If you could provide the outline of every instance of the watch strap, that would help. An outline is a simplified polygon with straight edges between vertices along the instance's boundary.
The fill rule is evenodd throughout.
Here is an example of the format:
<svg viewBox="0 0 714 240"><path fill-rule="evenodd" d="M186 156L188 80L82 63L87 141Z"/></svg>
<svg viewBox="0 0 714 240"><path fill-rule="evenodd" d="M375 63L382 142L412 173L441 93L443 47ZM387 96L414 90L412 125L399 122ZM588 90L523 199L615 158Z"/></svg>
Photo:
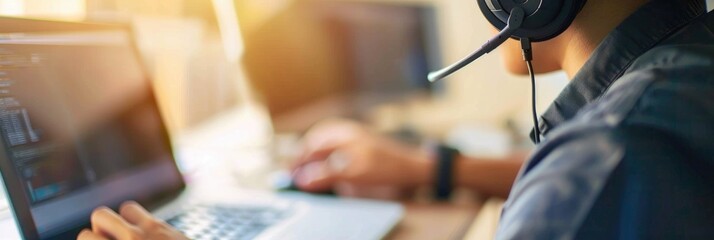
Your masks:
<svg viewBox="0 0 714 240"><path fill-rule="evenodd" d="M453 187L453 180L454 164L455 160L459 154L459 150L443 145L438 145L436 150L437 161L435 171L436 169L435 188L435 198L438 200L445 200L449 198L451 194Z"/></svg>

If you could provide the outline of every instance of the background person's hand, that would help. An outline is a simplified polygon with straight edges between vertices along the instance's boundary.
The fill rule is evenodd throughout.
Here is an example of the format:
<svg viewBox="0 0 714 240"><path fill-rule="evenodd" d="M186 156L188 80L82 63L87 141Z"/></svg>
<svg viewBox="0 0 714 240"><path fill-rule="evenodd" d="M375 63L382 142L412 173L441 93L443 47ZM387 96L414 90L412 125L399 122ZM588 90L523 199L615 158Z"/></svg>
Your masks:
<svg viewBox="0 0 714 240"><path fill-rule="evenodd" d="M91 216L91 221L92 229L86 229L80 232L77 238L79 240L102 240L106 239L127 240L134 240L147 239L158 240L179 239L183 240L188 238L161 220L154 217L136 202L125 202L120 208L119 215L107 207L101 207L95 210Z"/></svg>
<svg viewBox="0 0 714 240"><path fill-rule="evenodd" d="M330 120L318 124L309 130L303 138L303 150L293 165L293 173L296 186L304 191L317 192L334 190L341 195L368 197L381 189L389 188L401 190L411 189L417 186L430 183L432 163L429 153L422 149L402 143L383 135L377 133L356 122L345 120Z"/></svg>

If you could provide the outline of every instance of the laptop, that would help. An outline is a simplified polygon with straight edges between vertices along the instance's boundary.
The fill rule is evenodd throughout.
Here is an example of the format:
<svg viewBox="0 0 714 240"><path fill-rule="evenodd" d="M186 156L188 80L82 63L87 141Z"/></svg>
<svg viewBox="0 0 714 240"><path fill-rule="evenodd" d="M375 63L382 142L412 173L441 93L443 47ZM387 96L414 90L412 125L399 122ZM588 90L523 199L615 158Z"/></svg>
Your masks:
<svg viewBox="0 0 714 240"><path fill-rule="evenodd" d="M104 205L116 209L125 200L136 200L155 214L193 239L382 239L404 214L400 204L377 201L314 196L302 193L279 193L243 190L226 186L209 186L203 187L187 185L175 162L172 147L148 77L140 62L130 29L123 26L7 18L0 19L0 167L11 210L21 237L25 239L74 239L80 230L89 226L89 216L94 208Z"/></svg>

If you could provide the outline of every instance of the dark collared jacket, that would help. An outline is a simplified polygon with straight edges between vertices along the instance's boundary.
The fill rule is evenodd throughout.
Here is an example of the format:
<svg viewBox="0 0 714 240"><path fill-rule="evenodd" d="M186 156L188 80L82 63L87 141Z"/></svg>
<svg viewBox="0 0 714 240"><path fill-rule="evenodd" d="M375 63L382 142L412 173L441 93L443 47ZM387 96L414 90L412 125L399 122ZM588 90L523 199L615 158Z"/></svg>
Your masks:
<svg viewBox="0 0 714 240"><path fill-rule="evenodd" d="M523 167L506 203L497 235L500 239L714 239L714 13L706 13L704 0L652 0L629 17L604 39L584 66L541 118L540 129L544 140Z"/></svg>

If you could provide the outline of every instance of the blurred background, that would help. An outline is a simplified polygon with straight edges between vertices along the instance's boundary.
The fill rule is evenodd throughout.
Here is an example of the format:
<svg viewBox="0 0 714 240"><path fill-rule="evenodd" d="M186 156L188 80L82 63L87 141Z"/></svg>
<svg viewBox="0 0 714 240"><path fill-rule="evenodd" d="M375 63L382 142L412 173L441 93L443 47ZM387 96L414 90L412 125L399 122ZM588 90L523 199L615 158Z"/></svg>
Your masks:
<svg viewBox="0 0 714 240"><path fill-rule="evenodd" d="M407 127L428 135L445 136L456 126L471 126L491 128L517 127L524 135L528 131L529 85L526 79L509 75L501 68L499 54L491 54L441 83L432 85L427 82L426 74L460 58L480 45L492 35L492 29L481 15L474 1L402 0L162 0L149 1L128 0L0 0L0 14L8 16L94 21L133 24L140 48L152 76L172 132L179 133L225 112L247 106L274 119L269 127L279 132L299 132L319 119L331 116L346 116L367 121L386 131ZM539 106L542 111L567 81L562 73L539 78Z"/></svg>
<svg viewBox="0 0 714 240"><path fill-rule="evenodd" d="M531 127L529 118L530 92L527 79L507 74L501 66L499 54L488 55L439 84L431 85L426 80L426 74L461 58L490 38L494 31L480 13L474 1L467 0L121 0L0 0L0 15L131 24L135 30L139 46L151 75L171 132L178 135L221 115L236 114L250 119L241 124L254 124L256 133L246 141L258 141L254 136L261 135L269 142L273 133L299 133L320 119L338 116L350 117L371 123L383 132L407 129L429 137L444 139L462 147L463 151L485 154L501 154L516 146L530 146L525 136ZM538 109L542 112L568 81L562 72L538 77Z"/></svg>
<svg viewBox="0 0 714 240"><path fill-rule="evenodd" d="M179 162L183 171L189 171L225 152L228 159L241 159L232 170L242 176L242 183L261 185L267 181L256 178L276 155L289 155L298 136L317 121L334 117L348 117L368 123L384 133L407 132L423 137L443 140L469 155L496 157L507 155L511 150L532 148L527 136L532 126L530 115L530 85L527 77L509 75L502 66L500 54L487 55L438 84L429 84L426 79L427 73L459 60L481 45L494 34L494 30L483 17L474 0L67 0L0 0L0 16L129 24L133 26L138 46L151 77L170 132L181 146L196 146L192 149L179 147L179 156L194 162ZM557 72L537 77L538 109L542 113L568 81L564 73ZM501 208L494 207L490 218L497 219ZM8 206L0 195L0 213ZM259 149L267 146L273 150L270 154ZM218 178L214 172L206 171L210 178ZM488 231L495 229L493 225L484 227ZM218 148L229 151L204 151ZM707 0L711 10L714 0Z"/></svg>

